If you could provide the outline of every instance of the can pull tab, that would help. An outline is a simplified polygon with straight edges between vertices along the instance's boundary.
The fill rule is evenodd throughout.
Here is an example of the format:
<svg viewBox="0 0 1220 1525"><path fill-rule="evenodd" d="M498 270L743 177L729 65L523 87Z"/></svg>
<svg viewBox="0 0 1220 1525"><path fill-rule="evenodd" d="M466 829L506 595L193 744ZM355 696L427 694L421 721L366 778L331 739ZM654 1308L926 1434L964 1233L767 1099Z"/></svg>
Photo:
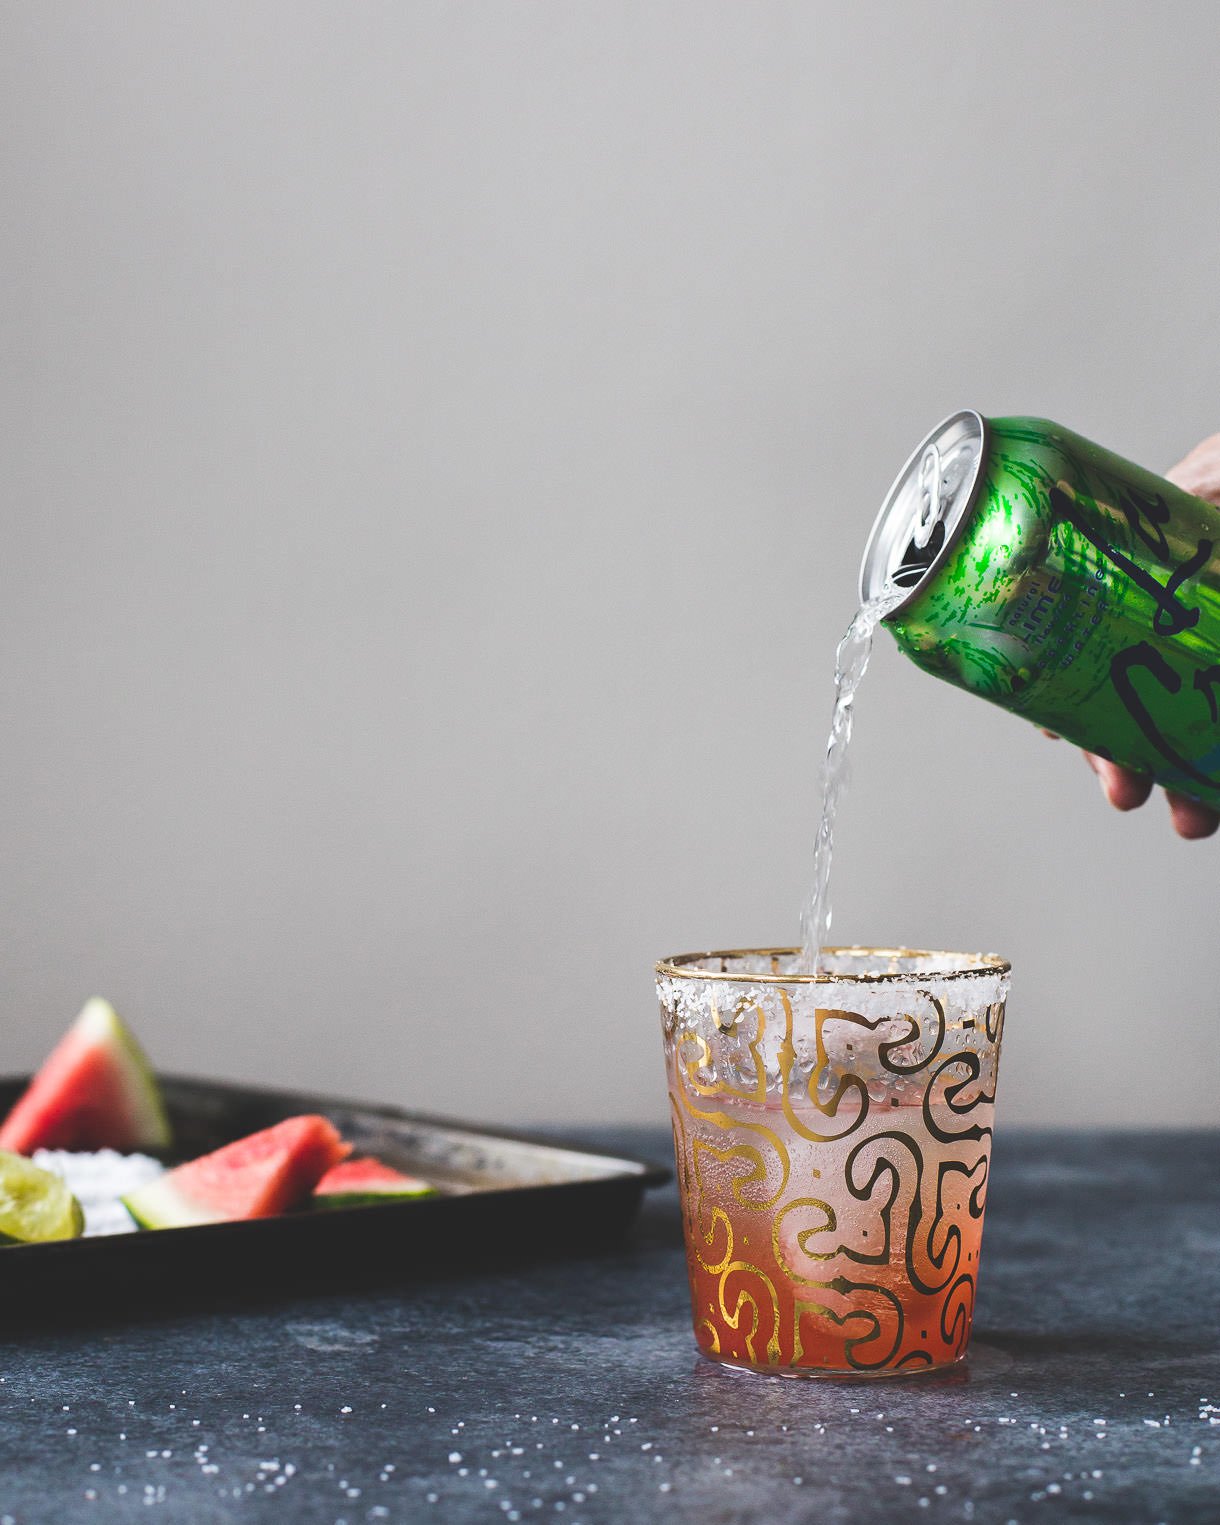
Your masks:
<svg viewBox="0 0 1220 1525"><path fill-rule="evenodd" d="M937 444L933 442L928 444L920 464L918 477L919 505L918 515L912 532L912 543L920 551L926 547L941 516L942 460Z"/></svg>

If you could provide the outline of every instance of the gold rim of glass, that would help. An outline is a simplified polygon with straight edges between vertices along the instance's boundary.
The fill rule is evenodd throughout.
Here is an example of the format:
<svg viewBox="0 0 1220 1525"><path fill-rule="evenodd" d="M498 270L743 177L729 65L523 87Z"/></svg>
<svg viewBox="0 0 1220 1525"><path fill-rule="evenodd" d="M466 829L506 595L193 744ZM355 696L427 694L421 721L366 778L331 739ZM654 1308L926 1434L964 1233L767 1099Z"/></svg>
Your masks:
<svg viewBox="0 0 1220 1525"><path fill-rule="evenodd" d="M781 973L774 967L780 958L800 954L801 948L787 947L721 950L678 954L655 964L656 973L677 978L743 983L800 984L868 983L873 984L970 979L1011 973L1011 963L993 954L845 945L828 947L824 951L831 954L899 958L913 958L951 961L946 968L869 972ZM772 959L772 973L707 969L686 967L703 960L727 961L746 957Z"/></svg>

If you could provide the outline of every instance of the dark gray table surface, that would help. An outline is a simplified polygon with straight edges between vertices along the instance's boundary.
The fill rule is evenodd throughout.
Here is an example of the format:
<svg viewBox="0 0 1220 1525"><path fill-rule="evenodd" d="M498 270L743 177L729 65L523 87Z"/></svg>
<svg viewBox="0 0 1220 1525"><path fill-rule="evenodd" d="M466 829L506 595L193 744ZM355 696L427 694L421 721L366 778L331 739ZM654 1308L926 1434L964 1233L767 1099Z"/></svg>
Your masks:
<svg viewBox="0 0 1220 1525"><path fill-rule="evenodd" d="M8 1333L0 1360L0 1525L113 1521L456 1522L728 1522L1083 1521L1176 1525L1220 1521L1220 1134L1005 1134L996 1145L974 1344L968 1368L949 1377L863 1382L788 1381L725 1373L697 1357L692 1340L675 1190L651 1194L632 1239L608 1253L497 1272L491 1244L485 1266L405 1286L321 1293L254 1305L132 1313ZM606 1129L581 1138L616 1150L667 1159L665 1133Z"/></svg>

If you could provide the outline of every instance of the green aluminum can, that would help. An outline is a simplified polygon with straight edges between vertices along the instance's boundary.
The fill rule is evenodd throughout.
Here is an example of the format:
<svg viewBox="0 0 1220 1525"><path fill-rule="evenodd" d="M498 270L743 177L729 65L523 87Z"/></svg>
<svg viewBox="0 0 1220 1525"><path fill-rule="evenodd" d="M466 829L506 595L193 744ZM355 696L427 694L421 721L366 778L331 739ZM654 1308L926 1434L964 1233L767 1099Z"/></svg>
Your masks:
<svg viewBox="0 0 1220 1525"><path fill-rule="evenodd" d="M1171 789L1220 807L1220 509L1050 421L1024 417L989 419L963 411L945 420L919 446L893 485L870 536L861 570L861 600L887 599L892 605L883 622L916 665L1101 755L1146 773Z"/></svg>

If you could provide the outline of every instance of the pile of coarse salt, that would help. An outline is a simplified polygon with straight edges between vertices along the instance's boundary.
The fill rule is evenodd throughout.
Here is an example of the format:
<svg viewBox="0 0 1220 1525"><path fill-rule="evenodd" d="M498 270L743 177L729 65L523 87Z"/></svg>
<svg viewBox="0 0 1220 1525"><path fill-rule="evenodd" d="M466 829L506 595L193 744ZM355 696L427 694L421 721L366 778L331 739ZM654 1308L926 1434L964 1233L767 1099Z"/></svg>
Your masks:
<svg viewBox="0 0 1220 1525"><path fill-rule="evenodd" d="M124 1154L108 1149L92 1152L38 1149L31 1156L34 1164L61 1177L78 1201L84 1213L86 1237L134 1231L137 1226L119 1198L132 1191L163 1173L164 1167L154 1158L141 1154Z"/></svg>

